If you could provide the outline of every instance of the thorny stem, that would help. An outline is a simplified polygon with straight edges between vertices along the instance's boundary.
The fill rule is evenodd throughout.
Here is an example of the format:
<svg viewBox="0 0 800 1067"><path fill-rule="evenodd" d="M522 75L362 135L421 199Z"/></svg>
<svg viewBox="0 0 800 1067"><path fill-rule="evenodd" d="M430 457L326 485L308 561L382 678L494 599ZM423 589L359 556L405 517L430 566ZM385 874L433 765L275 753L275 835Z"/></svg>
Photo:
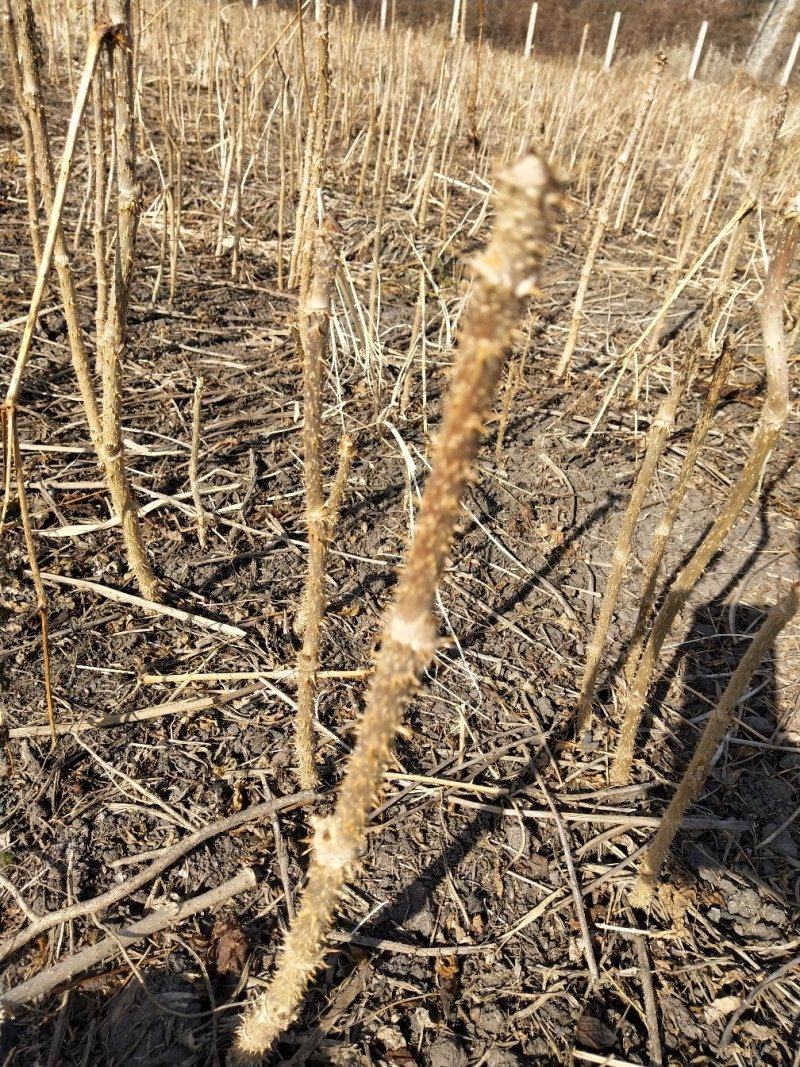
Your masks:
<svg viewBox="0 0 800 1067"><path fill-rule="evenodd" d="M106 269L106 253L107 249L106 230L107 150L104 115L105 103L105 90L102 63L92 86L92 124L94 140L94 207L93 234L97 290L95 318L96 337L100 337L105 327L108 304L108 279ZM97 0L91 0L88 13L93 22L96 18ZM96 371L100 374L103 368L96 366ZM96 361L100 350L99 345L96 352Z"/></svg>
<svg viewBox="0 0 800 1067"><path fill-rule="evenodd" d="M196 380L193 398L191 443L189 467L189 479L196 515L198 540L201 550L206 548L206 518L198 482L199 453L200 447L202 403L205 381L200 375Z"/></svg>
<svg viewBox="0 0 800 1067"><path fill-rule="evenodd" d="M37 561L26 491L24 472L20 451L16 409L23 373L29 356L47 279L55 255L61 278L68 323L72 324L71 334L80 334L73 289L65 281L65 276L71 281L61 225L61 218L79 127L103 41L112 30L108 23L95 27L90 36L86 59L69 126L57 183L53 191L52 163L45 151L47 145L42 116L33 104L31 110L38 122L34 127L41 142L39 147L49 167L42 175L42 186L50 208L50 220L46 239L40 254L35 285L19 351L2 409L3 441L5 448L3 504L0 513L0 529L4 524L10 499L12 470L15 474L24 537L39 610L43 650L45 700L51 737L51 746L55 749L57 737L52 693L47 605L47 600ZM39 107L38 83L30 73L34 69L32 12L26 3L21 6L23 24L22 37L23 64ZM94 397L81 339L83 364L92 401ZM15 44L10 10L6 7L9 31L9 45ZM12 66L19 73L16 54L11 57ZM80 378L80 360L76 358L75 365ZM68 303L70 291L74 302Z"/></svg>
<svg viewBox="0 0 800 1067"><path fill-rule="evenodd" d="M55 750L57 743L57 734L53 701L48 632L48 619L47 600L37 558L25 486L24 469L22 462L17 422L13 420L7 445L12 454L12 463L16 473L18 497L23 531L39 613L42 640L43 674L45 693L45 702L50 730L51 750Z"/></svg>
<svg viewBox="0 0 800 1067"><path fill-rule="evenodd" d="M785 91L779 94L769 119L769 129L748 190L748 199L735 217L735 227L726 251L719 277L705 306L687 358L697 360L701 352L717 350L722 342L722 349L700 417L694 431L666 510L657 528L644 574L639 610L633 634L626 651L623 666L623 674L626 684L630 684L639 661L648 623L656 601L658 573L666 546L680 510L689 481L732 362L732 350L715 333L728 300L734 273L749 229L751 212L748 206L757 203L771 163L778 135L782 126L788 98Z"/></svg>
<svg viewBox="0 0 800 1067"><path fill-rule="evenodd" d="M307 580L295 629L303 635L303 645L298 657L298 710L296 720L296 742L299 778L302 788L314 788L318 780L314 756L314 714L322 621L325 610L325 573L328 548L332 534L332 524L323 500L321 443L322 431L322 392L332 293L335 285L337 258L333 243L335 230L326 220L315 241L313 273L309 288L301 297L299 333L303 364L304 410L303 442L309 558Z"/></svg>
<svg viewBox="0 0 800 1067"><path fill-rule="evenodd" d="M48 183L43 177L43 188L49 187L51 195L44 198L50 201L50 220L20 347L3 406L9 440L13 437L17 403L22 379L30 352L48 275L54 259L59 270L66 306L71 292L74 321L78 322L71 273L68 285L64 285L66 273L62 269L62 255L65 262L66 256L61 220L66 192L73 160L75 145L92 78L103 42L113 29L107 24L96 27L90 37L86 59L71 117L57 183L53 192L52 169ZM8 504L11 477L10 450L7 450L6 459L4 504L0 527L4 520ZM99 419L87 362L86 373L95 415L88 410L91 431L94 417ZM86 355L80 342L84 363Z"/></svg>
<svg viewBox="0 0 800 1067"><path fill-rule="evenodd" d="M329 56L329 0L321 0L317 42L318 53L317 74L317 85L313 109L310 113L296 221L296 230L290 263L289 280L290 287L299 281L301 297L310 284L314 226L313 222L317 209L317 192L321 187L325 164L325 148L327 137L331 78Z"/></svg>
<svg viewBox="0 0 800 1067"><path fill-rule="evenodd" d="M30 235L37 270L40 264L42 253L42 243L38 203L36 158L30 119L25 105L23 80L19 60L17 36L10 5L10 0L3 0L3 18L5 30L5 40L17 108L19 122L22 134L25 155L26 191Z"/></svg>
<svg viewBox="0 0 800 1067"><path fill-rule="evenodd" d="M72 360L89 428L90 437L101 462L101 430L99 410L94 390L79 317L75 284L61 224L61 209L55 210L55 202L58 195L40 81L41 58L38 52L33 12L30 0L17 0L17 36L23 79L23 104L27 111L33 136L39 179L45 208L49 216L49 226L56 226L53 261L58 275L63 300ZM66 181L65 172L71 165L74 146L86 101L84 88L91 80L90 68L94 70L104 40L113 35L114 27L101 21L90 31L85 68L77 92L60 167L59 182Z"/></svg>
<svg viewBox="0 0 800 1067"><path fill-rule="evenodd" d="M558 197L547 167L535 156L526 156L497 177L497 216L493 241L474 265L476 277L440 431L433 447L431 471L422 501L415 534L397 585L395 603L387 618L367 704L334 813L316 821L312 859L308 881L297 916L281 950L275 974L266 992L246 1011L229 1060L234 1065L261 1062L261 1058L297 1012L305 992L324 955L328 933L347 877L353 870L363 843L369 813L377 797L405 708L418 685L419 676L431 660L436 647L435 596L461 515L460 501L467 484L505 356L528 297L536 292L551 210Z"/></svg>

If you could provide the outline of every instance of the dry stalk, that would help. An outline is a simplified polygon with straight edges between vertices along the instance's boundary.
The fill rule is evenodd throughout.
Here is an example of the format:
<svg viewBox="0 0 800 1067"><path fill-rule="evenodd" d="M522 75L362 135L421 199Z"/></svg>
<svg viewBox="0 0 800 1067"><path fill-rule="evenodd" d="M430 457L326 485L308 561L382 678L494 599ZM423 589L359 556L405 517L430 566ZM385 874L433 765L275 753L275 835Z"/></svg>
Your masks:
<svg viewBox="0 0 800 1067"><path fill-rule="evenodd" d="M90 36L86 59L71 118L56 185L53 181L52 165L49 153L49 143L46 139L39 144L39 151L50 164L49 173L40 166L45 199L50 215L49 225L19 351L3 406L6 441L12 441L15 432L16 408L23 375L28 360L49 271L54 261L59 272L70 339L78 338L78 347L71 344L76 371L80 362L81 370L78 374L82 395L86 387L93 412L89 418L91 434L99 447L99 437L95 438L99 425L99 416L78 318L75 291L64 241L61 218L74 155L76 141L92 78L104 39L114 31L107 23L96 28ZM26 19L27 32L19 34L26 85L29 85L29 70L37 70L30 40L26 41L35 31L30 21ZM37 143L46 135L37 80L31 111ZM8 507L11 478L11 449L6 449L5 488L1 527Z"/></svg>
<svg viewBox="0 0 800 1067"><path fill-rule="evenodd" d="M498 427L495 444L495 458L499 463L512 404L519 390L524 382L524 372L527 355L524 351L519 361L509 364L506 373L506 380L501 409L498 421Z"/></svg>
<svg viewBox="0 0 800 1067"><path fill-rule="evenodd" d="M96 64L104 41L114 30L106 23L98 24L89 34L86 60L75 100L56 182L40 79L41 58L38 51L36 29L30 0L17 0L17 42L22 69L24 91L22 99L32 131L38 176L45 208L49 217L52 246L47 254L47 240L42 251L54 264L59 278L72 360L89 428L90 438L100 459L102 433L100 416L80 321L76 289L62 227L61 216L77 136ZM7 409L15 408L21 377L30 346L35 320L30 318L23 335L18 362L6 400ZM33 300L37 314L42 294L35 291ZM40 272L42 291L46 275Z"/></svg>
<svg viewBox="0 0 800 1067"><path fill-rule="evenodd" d="M731 227L733 233L726 249L720 275L704 314L707 329L710 330L728 296L729 287L749 229L751 215L760 198L765 180L771 166L779 134L783 125L789 94L784 90L778 94L769 118L768 129L749 183L746 196L728 224L700 259L704 259L711 246L715 251L726 230ZM666 322L666 318L670 308L700 263L696 263L682 279L677 264L667 287L667 295L655 317L650 322L645 333L627 354L631 353L648 337L647 352L655 352ZM678 264L682 266L688 252L690 239L687 234L678 255Z"/></svg>
<svg viewBox="0 0 800 1067"><path fill-rule="evenodd" d="M638 141L657 92L667 61L664 53L658 53L653 71L645 91L641 98L630 133L622 151L616 160L597 217L578 284L566 345L556 370L556 377L563 377L569 366L577 343L583 311L583 307L596 257L610 218L611 210L619 190L629 161Z"/></svg>
<svg viewBox="0 0 800 1067"><path fill-rule="evenodd" d="M131 147L128 156L133 159L133 86L129 47L121 59L127 37L124 9L114 9L111 21L96 25L90 32L86 59L76 96L57 179L54 183L52 159L40 83L40 60L36 48L36 34L30 0L19 0L17 33L25 88L25 101L34 139L44 200L50 215L49 227L22 341L4 405L7 439L13 441L15 433L16 405L50 266L55 262L61 288L73 362L93 444L105 472L117 512L121 515L130 561L145 596L156 600L157 588L154 577L148 582L149 563L132 542L139 524L125 473L119 420L119 389L114 366L108 370L108 380L104 377L105 406L101 421L79 318L75 285L63 233L61 218L78 132L103 44L116 44L115 72L124 66L117 81L125 103L117 105L117 155L121 156L123 142ZM133 172L121 157L117 164L120 215L114 296L116 324L109 315L103 337L98 337L98 347L118 353L123 341L132 266L137 204ZM9 496L11 479L11 449L6 453L4 515Z"/></svg>
<svg viewBox="0 0 800 1067"><path fill-rule="evenodd" d="M765 281L762 318L767 395L760 419L755 429L751 453L710 531L692 557L678 575L655 619L651 633L641 657L631 689L627 695L621 737L611 772L612 784L624 784L628 779L632 762L635 740L652 674L664 642L678 613L686 602L692 589L724 541L758 481L771 451L781 432L787 417L789 404L787 355L783 326L783 304L787 273L800 237L800 216L791 215L782 227Z"/></svg>
<svg viewBox="0 0 800 1067"><path fill-rule="evenodd" d="M16 408L24 370L29 356L47 279L55 256L57 264L63 253L66 258L61 219L80 121L87 101L89 89L101 47L111 27L106 23L95 28L90 36L86 59L71 118L57 185L53 190L52 164L48 175L50 199L50 221L44 246L41 251L35 285L21 343L2 411L3 442L5 446L4 467L4 490L0 527L4 524L10 498L12 471L15 475L24 537L37 601L41 627L45 699L52 747L55 748L57 735L52 695L48 627L47 601L36 555L26 491L24 471L20 450ZM23 13L25 30L21 35L23 54L33 63L33 37L32 13L27 8ZM9 43L14 42L10 10L6 8L9 30ZM81 334L74 302L71 309L73 324ZM66 317L70 321L66 289L64 293ZM27 75L29 64L22 62ZM43 128L39 117L39 134Z"/></svg>
<svg viewBox="0 0 800 1067"><path fill-rule="evenodd" d="M595 633L588 652L578 705L577 736L581 737L590 726L594 693L601 656L629 557L634 528L681 399L693 378L702 353L718 348L715 332L729 298L728 293L749 227L752 208L759 196L770 164L786 108L786 95L781 93L770 118L770 129L755 169L746 200L734 217L735 223L719 277L703 309L700 322L673 390L656 418L642 466L637 476L618 539ZM623 672L628 682L639 660L646 626L655 603L658 572L667 542L677 516L709 423L728 373L731 357L723 349L702 415L696 427L673 494L655 535L644 578L642 598L633 636L625 653ZM651 325L654 329L651 338L658 335L658 316ZM670 305L666 300L659 315Z"/></svg>
<svg viewBox="0 0 800 1067"><path fill-rule="evenodd" d="M63 923L104 912L154 880L178 860L197 847L215 836L232 831L249 822L262 820L280 811L302 806L316 799L316 794L302 792L252 806L187 834L174 844L164 849L142 870L104 892L43 915L28 914L29 924L24 929L7 937L0 945L0 962L16 953L46 932Z"/></svg>
<svg viewBox="0 0 800 1067"><path fill-rule="evenodd" d="M284 269L284 239L287 185L287 163L286 126L288 121L287 106L287 79L284 77L281 89L279 131L279 163L280 167L277 227L277 247L276 251L277 267L277 286L279 290L284 290L285 286Z"/></svg>
<svg viewBox="0 0 800 1067"><path fill-rule="evenodd" d="M349 438L343 439L339 471L334 487L336 498L333 508L323 501L322 478L322 386L329 329L331 301L336 277L335 224L326 219L315 241L313 271L310 288L301 299L299 332L303 363L304 401L304 467L309 555L308 575L294 629L303 635L303 645L298 657L298 711L296 719L296 743L299 778L303 788L314 788L318 781L314 755L314 718L322 621L325 610L325 574L328 551L341 502L352 456L352 444Z"/></svg>
<svg viewBox="0 0 800 1067"><path fill-rule="evenodd" d="M11 11L10 0L4 0L3 7L4 33L19 123L23 139L25 159L26 194L30 235L37 270L41 262L42 252L42 240L39 220L37 171L32 129L25 102L23 80L19 59L16 30Z"/></svg>
<svg viewBox="0 0 800 1067"><path fill-rule="evenodd" d="M199 450L200 446L202 402L205 380L201 375L196 380L193 398L193 408L191 445L189 467L189 481L196 514L198 541L202 550L206 548L206 518L198 483Z"/></svg>
<svg viewBox="0 0 800 1067"><path fill-rule="evenodd" d="M666 509L655 530L650 552L643 574L639 608L633 634L626 650L623 665L623 675L629 684L639 659L646 629L655 605L659 572L668 541L677 518L691 477L733 361L733 347L726 343L717 362L701 413L691 437L677 480L672 490Z"/></svg>
<svg viewBox="0 0 800 1067"><path fill-rule="evenodd" d="M697 798L708 776L715 753L725 734L733 722L735 710L744 693L754 671L778 635L800 608L800 582L795 582L787 593L772 609L751 643L733 674L719 702L709 719L691 760L662 819L653 841L641 861L638 877L631 892L631 904L644 907L650 901L662 866L686 810Z"/></svg>
<svg viewBox="0 0 800 1067"><path fill-rule="evenodd" d="M133 66L130 31L130 0L120 0L116 14L118 22L114 35L113 64L114 138L116 146L117 202L116 247L113 282L104 330L98 338L98 362L102 369L103 409L102 414L102 454L115 512L119 517L129 562L143 597L152 601L160 600L160 590L145 548L137 507L126 472L121 423L121 363L126 341L127 320L135 252L136 234L141 203L141 189L136 176Z"/></svg>
<svg viewBox="0 0 800 1067"><path fill-rule="evenodd" d="M310 284L311 266L313 255L313 243L314 222L317 210L317 192L321 187L325 164L325 149L327 140L330 91L329 35L328 31L329 13L329 0L322 0L320 7L320 17L317 40L317 85L313 109L309 121L302 180L297 215L297 226L291 260L289 278L289 287L299 282L301 297Z"/></svg>
<svg viewBox="0 0 800 1067"><path fill-rule="evenodd" d="M90 945L79 952L42 971L26 981L0 994L0 1023L6 1020L27 1003L51 992L104 961L126 953L127 947L160 931L178 926L182 921L202 911L213 908L231 898L255 887L257 880L252 868L246 868L224 883L198 896L177 902L170 902L129 926L109 927L107 937Z"/></svg>
<svg viewBox="0 0 800 1067"><path fill-rule="evenodd" d="M107 241L106 224L106 209L107 175L106 171L107 151L105 132L105 89L102 64L93 82L92 91L92 123L94 139L94 210L93 233L95 260L95 270L97 286L95 319L96 337L100 337L105 327L109 296L108 278L106 270ZM90 0L88 11L92 25L97 19L97 0ZM97 363L95 368L97 375L103 371ZM96 361L102 348L97 345Z"/></svg>
<svg viewBox="0 0 800 1067"><path fill-rule="evenodd" d="M431 472L421 505L416 531L387 621L364 716L333 815L316 820L312 861L300 908L284 944L270 986L247 1011L237 1034L230 1062L236 1065L258 1062L295 1015L313 975L322 962L330 927L346 880L356 865L370 810L378 795L403 713L436 648L435 595L461 517L460 500L467 485L506 352L528 297L536 292L552 206L559 199L548 170L538 158L528 155L503 172L497 179L497 219L492 243L474 265L476 278L440 431L433 448Z"/></svg>
<svg viewBox="0 0 800 1067"><path fill-rule="evenodd" d="M592 704L601 658L622 583L628 565L635 528L662 453L673 427L678 406L696 370L699 354L695 349L694 355L685 361L670 392L660 406L648 434L645 454L636 476L614 550L611 565L595 630L587 654L578 705L576 730L578 739L590 728L592 713Z"/></svg>
<svg viewBox="0 0 800 1067"><path fill-rule="evenodd" d="M11 456L11 462L16 473L18 498L23 531L38 608L42 640L43 674L46 708L50 733L51 750L55 750L57 743L57 732L53 701L48 628L48 610L47 599L36 554L21 457L17 421L13 418L9 430L9 437L6 441L6 446ZM0 711L0 726L3 725L2 711Z"/></svg>

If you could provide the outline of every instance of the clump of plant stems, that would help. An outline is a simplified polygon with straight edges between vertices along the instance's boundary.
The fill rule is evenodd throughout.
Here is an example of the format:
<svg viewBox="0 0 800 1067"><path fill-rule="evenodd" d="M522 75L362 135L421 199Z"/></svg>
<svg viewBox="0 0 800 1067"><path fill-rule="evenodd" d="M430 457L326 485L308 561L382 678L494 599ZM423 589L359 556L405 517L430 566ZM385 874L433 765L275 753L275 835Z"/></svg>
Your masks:
<svg viewBox="0 0 800 1067"><path fill-rule="evenodd" d="M475 281L463 329L440 432L433 446L431 471L423 496L415 532L386 623L364 715L333 814L315 821L311 867L299 909L284 943L270 985L246 1011L230 1055L231 1064L257 1063L296 1014L310 981L324 959L328 934L345 882L357 864L371 808L377 798L403 713L436 649L435 597L460 516L460 501L469 478L506 353L528 297L537 290L551 212L558 196L547 167L536 157L529 154L498 175L496 186L497 217L492 242L474 264Z"/></svg>
<svg viewBox="0 0 800 1067"><path fill-rule="evenodd" d="M49 216L48 233L40 259L36 285L14 372L3 406L10 446L6 458L6 506L13 462L20 471L19 457L13 461L17 401L50 266L56 266L64 306L71 354L92 442L109 485L116 514L120 521L129 562L144 597L159 600L159 589L144 544L136 507L125 467L121 428L120 360L124 349L141 193L136 176L132 50L129 2L111 4L108 21L91 26L87 55L56 183L41 83L41 60L37 46L37 33L30 0L17 0L16 20L4 0L10 63L21 125L30 130L34 151L26 160L29 187L39 187ZM117 184L116 251L111 268L113 282L101 276L97 284L104 315L98 314L97 355L102 371L103 408L98 404L78 311L77 291L61 220L78 132L103 47L108 46L113 71L113 139ZM96 262L101 273L109 269L98 254ZM105 183L96 182L96 199L101 196ZM107 306L102 294L110 291ZM96 240L103 240L96 227Z"/></svg>
<svg viewBox="0 0 800 1067"><path fill-rule="evenodd" d="M679 405L694 379L702 355L711 354L717 361L701 416L696 425L676 483L655 534L644 572L639 610L633 634L624 654L622 674L626 682L631 682L640 657L645 634L656 599L658 574L665 550L731 364L732 356L719 332L719 324L729 300L729 293L753 212L769 168L785 112L787 96L780 93L770 119L768 134L756 166L748 195L729 223L732 233L719 277L701 313L698 327L687 349L679 353L679 368L672 388L662 404L650 428L643 460L637 473L617 540L596 626L587 654L578 703L576 731L580 739L591 725L592 705L603 650L630 556L635 527L672 428ZM653 322L657 325L674 294L670 294Z"/></svg>
<svg viewBox="0 0 800 1067"><path fill-rule="evenodd" d="M783 326L783 309L787 275L800 238L800 217L792 216L783 224L766 277L762 309L762 327L768 395L755 432L751 454L714 527L674 583L658 616L641 662L649 672L675 616L698 577L719 546L756 483L789 413L787 346ZM696 800L708 776L716 750L732 722L736 707L756 667L784 626L794 617L800 605L800 583L794 583L785 596L774 606L745 653L710 718L642 862L630 897L633 904L644 905L650 901L662 866L688 806ZM621 782L629 767L633 741L623 734L614 779ZM648 676L637 672L633 681L632 697L643 702ZM649 567L646 574L646 590L652 594L653 572ZM626 710L626 724L641 705L631 703ZM708 394L721 389L717 374ZM640 633L642 615L641 611L634 637ZM697 430L689 446L691 452ZM707 409L701 422L708 419Z"/></svg>
<svg viewBox="0 0 800 1067"><path fill-rule="evenodd" d="M89 427L90 437L107 478L114 505L121 522L130 564L145 597L156 600L159 591L143 544L138 517L125 470L120 417L119 360L124 343L140 194L135 179L135 139L133 133L133 86L129 3L111 5L109 19L91 26L86 57L56 181L41 85L38 39L30 0L18 0L13 14L8 0L4 0L6 40L18 113L26 145L33 148L25 158L31 237L37 265L36 281L17 359L3 406L4 468L4 493L1 524L5 521L13 479L16 483L24 534L41 621L46 701L53 745L56 737L51 687L46 598L37 562L26 494L16 415L18 400L51 265L57 267L73 363ZM103 47L107 46L112 56L114 80L115 143L117 166L117 252L115 257L112 302L98 347L108 354L108 367L103 379L104 407L100 415L79 317L75 283L62 225L62 214L80 125ZM33 194L39 188L49 217L45 243L36 236L39 231L37 205Z"/></svg>
<svg viewBox="0 0 800 1067"><path fill-rule="evenodd" d="M788 369L782 319L783 299L787 274L800 234L800 223L795 215L784 224L771 261L765 284L762 317L766 382L766 396L762 413L755 429L750 454L711 529L687 563L678 574L656 616L624 703L624 715L619 744L611 770L612 783L619 784L627 783L633 758L635 739L651 678L663 644L679 612L686 602L691 591L724 541L759 480L769 456L780 435L788 415Z"/></svg>

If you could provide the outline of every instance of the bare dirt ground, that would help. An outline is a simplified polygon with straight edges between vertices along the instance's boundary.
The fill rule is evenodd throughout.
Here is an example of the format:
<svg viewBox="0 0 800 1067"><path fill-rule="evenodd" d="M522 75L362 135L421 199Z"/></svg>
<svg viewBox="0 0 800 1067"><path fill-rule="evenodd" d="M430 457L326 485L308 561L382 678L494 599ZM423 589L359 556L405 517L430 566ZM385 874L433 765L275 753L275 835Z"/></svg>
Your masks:
<svg viewBox="0 0 800 1067"><path fill-rule="evenodd" d="M651 911L631 910L625 890L709 712L777 591L798 574L797 359L790 424L760 486L676 627L640 738L633 786L608 787L607 768L616 737L614 663L635 620L640 564L701 406L710 371L704 363L649 497L606 661L592 741L579 750L572 742L577 689L622 512L647 429L705 289L689 287L674 317L675 331L632 396L630 375L587 444L587 435L610 385L609 353L660 300L643 281L652 249L623 235L609 239L573 374L565 385L553 382L589 225L580 214L554 242L540 303L532 307L509 366L524 366L499 453L494 420L465 509L463 531L441 591L441 647L410 712L358 877L346 894L335 944L301 1017L277 1049L276 1063L499 1067L530 1063L797 1064L800 879L800 710L797 630L788 630L755 676L706 786L678 839ZM72 578L134 593L80 410L56 289L47 298L23 392L20 421L40 567L46 573L58 722L118 716L113 724L69 731L50 752L42 694L42 647L23 539L14 515L2 538L0 676L13 763L0 784L0 890L5 938L41 915L116 886L185 834L269 798L295 795L292 745L294 694L291 679L227 681L225 673L292 668L298 649L291 625L305 573L299 365L290 328L296 301L276 286L273 190L253 186L242 209L253 228L238 280L231 282L229 257L215 258L213 225L186 203L177 298L155 293L160 230L145 217L140 230L124 404L125 439L148 545L170 604L245 630L235 639L62 583ZM246 896L158 935L23 1011L1 1031L3 1065L201 1065L222 1063L241 997L268 974L305 872L309 812L328 810L363 703L365 679L325 680L317 709L324 789L319 797L207 841L106 912L59 925L3 961L6 988L103 936L103 924L134 921L166 901L190 898L253 864L259 887ZM450 363L442 310L454 313L465 290L463 260L478 243L459 234L436 266L441 298L427 322L426 368L406 360L413 332L415 277L404 238L409 204L395 203L387 220L382 255L382 366L364 366L343 343L335 347L327 386L329 476L342 424L357 435L358 452L331 559L323 669L367 670L402 556ZM764 393L757 306L750 298L734 309L735 365L668 556L668 575L698 542L743 463ZM13 111L4 99L0 274L0 368L10 374L33 280ZM364 215L344 182L331 202L346 232L344 257L362 294L370 287L371 249L362 241ZM211 541L200 551L188 479L192 391L196 374L205 376L200 470ZM592 939L582 942L567 857L574 863ZM219 681L143 682L144 675L220 674ZM75 252L77 275L91 277L90 252ZM591 981L587 946L600 975Z"/></svg>

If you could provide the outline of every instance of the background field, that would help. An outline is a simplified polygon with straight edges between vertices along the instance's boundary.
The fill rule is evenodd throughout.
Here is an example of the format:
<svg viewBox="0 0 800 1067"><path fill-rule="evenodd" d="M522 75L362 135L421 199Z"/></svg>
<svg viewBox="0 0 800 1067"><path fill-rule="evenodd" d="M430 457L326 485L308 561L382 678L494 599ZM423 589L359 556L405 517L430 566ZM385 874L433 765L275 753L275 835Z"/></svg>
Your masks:
<svg viewBox="0 0 800 1067"><path fill-rule="evenodd" d="M634 53L666 46L693 45L702 20L710 21L708 43L725 55L731 54L734 60L742 59L751 44L761 18L770 3L762 0L622 0L575 0L560 3L545 1L539 3L535 37L537 49L547 54L569 54L576 51L584 25L589 25L588 47L599 57L604 54L612 19L616 10L621 13L619 44L621 50ZM522 49L526 34L531 5L524 0L484 0L484 35L494 43L512 49ZM451 0L389 0L389 11L394 6L396 17L405 24L428 27L437 22L449 28L453 6ZM479 0L467 0L464 21L467 38L474 41L478 34L480 9ZM787 53L793 35L800 27L800 16L791 15L785 29L783 55ZM361 13L379 17L381 0L357 0L356 9ZM285 11L294 7L289 0L280 0ZM341 6L346 6L345 0L337 0Z"/></svg>
<svg viewBox="0 0 800 1067"><path fill-rule="evenodd" d="M798 573L797 280L790 279L785 320L791 335L792 414L761 484L674 630L639 740L633 785L610 787L607 768L618 730L616 664L635 620L642 564L701 407L717 350L705 353L648 497L604 665L592 738L581 748L572 743L576 695L622 514L653 415L670 387L722 265L723 239L674 302L658 347L631 349L669 292L716 239L748 193L778 92L738 73L761 4L685 4L594 4L589 53L576 63L586 4L569 5L559 25L543 8L535 57L524 63L518 5L497 1L484 45L449 40L443 21L428 28L399 1L392 34L337 4L331 20L332 101L322 201L344 230L325 397L326 478L332 477L341 430L355 434L358 450L330 561L323 669L367 671L413 520L470 281L469 258L489 236L494 169L532 144L564 175L566 205L536 298L519 330L439 602L441 647L408 717L360 872L345 899L335 950L274 1062L508 1067L530 1063L799 1064L798 984L800 725L797 628L786 630L760 671L673 853L651 912L632 911L624 891L706 719L765 611ZM298 651L292 627L306 566L296 294L286 284L308 110L315 83L313 23L304 21L305 72L292 6L144 2L135 8L139 169L143 190L123 399L123 432L148 548L170 604L244 630L239 638L121 603L113 591L135 593L80 409L56 282L46 296L18 416L39 562L47 579L57 720L80 724L50 753L42 693L42 647L22 534L14 514L0 544L0 680L14 768L0 784L0 899L6 936L28 924L19 901L40 914L105 891L185 833L269 797L296 793L291 742L295 691L291 678L232 679L231 672L293 669ZM26 1010L2 1031L2 1064L210 1064L222 1062L240 1002L269 973L307 863L308 813L328 808L364 704L364 677L322 680L318 710L323 790L319 799L206 843L98 918L136 920L156 904L197 894L252 863L259 890L135 947L125 959ZM781 221L799 189L800 111L792 98L715 339L732 344L735 362L665 562L668 578L707 530L746 456L765 387L759 311L766 266ZM5 67L0 99L0 371L10 376L33 285L22 145ZM668 42L668 68L624 180L591 280L571 375L555 379L594 219L662 41ZM38 8L51 131L58 157L86 47L84 11ZM90 350L95 342L89 126L67 195L66 226ZM101 936L91 918L61 925L4 961L6 988ZM197 375L205 377L199 472L210 542L200 550L189 480L192 396ZM548 800L562 814L582 890L600 982L590 982L561 839ZM684 78L700 17L712 17L714 51L696 83ZM599 60L614 6L623 11L619 58L608 74ZM226 933L242 951L220 951Z"/></svg>

